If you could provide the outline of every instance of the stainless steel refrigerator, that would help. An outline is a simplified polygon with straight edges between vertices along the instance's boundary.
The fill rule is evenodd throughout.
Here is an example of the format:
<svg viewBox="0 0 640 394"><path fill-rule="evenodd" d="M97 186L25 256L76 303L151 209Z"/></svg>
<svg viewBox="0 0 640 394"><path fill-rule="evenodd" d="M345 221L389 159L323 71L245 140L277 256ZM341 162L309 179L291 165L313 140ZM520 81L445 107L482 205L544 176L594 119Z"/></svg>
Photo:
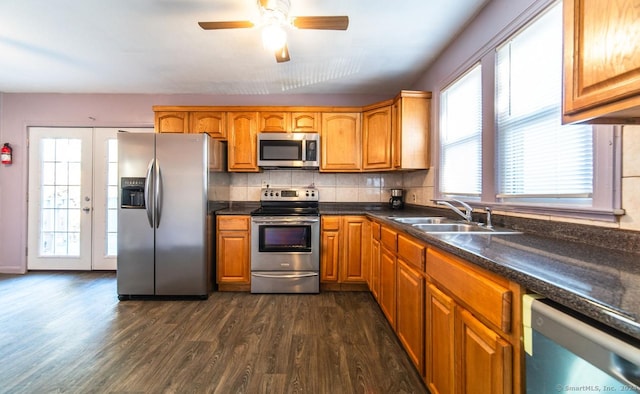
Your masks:
<svg viewBox="0 0 640 394"><path fill-rule="evenodd" d="M210 289L210 273L211 265L207 227L209 144L209 136L205 134L169 134L120 132L118 136L119 193L117 287L119 300L128 299L137 296L193 296L208 297Z"/></svg>

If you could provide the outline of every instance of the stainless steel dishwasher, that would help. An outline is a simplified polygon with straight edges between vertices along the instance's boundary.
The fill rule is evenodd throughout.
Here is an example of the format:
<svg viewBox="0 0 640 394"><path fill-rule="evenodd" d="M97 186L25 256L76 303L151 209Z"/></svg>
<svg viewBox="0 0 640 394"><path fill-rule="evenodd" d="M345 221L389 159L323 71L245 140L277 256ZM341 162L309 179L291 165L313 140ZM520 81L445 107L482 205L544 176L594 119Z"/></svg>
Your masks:
<svg viewBox="0 0 640 394"><path fill-rule="evenodd" d="M533 394L575 392L586 393L640 393L640 341L622 334L588 318L568 310L549 300L531 295L525 295L523 301L523 317L526 358L526 393Z"/></svg>

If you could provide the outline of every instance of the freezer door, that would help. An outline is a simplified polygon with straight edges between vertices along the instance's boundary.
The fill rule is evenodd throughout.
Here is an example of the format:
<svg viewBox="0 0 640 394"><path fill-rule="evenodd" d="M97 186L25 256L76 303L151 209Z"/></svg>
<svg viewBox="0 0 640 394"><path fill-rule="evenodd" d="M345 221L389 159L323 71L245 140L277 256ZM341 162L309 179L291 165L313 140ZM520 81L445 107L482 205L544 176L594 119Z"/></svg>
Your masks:
<svg viewBox="0 0 640 394"><path fill-rule="evenodd" d="M117 247L118 251L117 266L117 290L119 295L154 295L154 230L148 219L147 210L122 208L119 204L118 215L118 240ZM118 167L120 180L124 177L146 177L150 165L154 158L154 133L132 133L120 132L118 136ZM122 190L120 186L118 198L118 204L122 201ZM153 201L149 200L147 208L152 209Z"/></svg>
<svg viewBox="0 0 640 394"><path fill-rule="evenodd" d="M206 230L208 172L208 155L209 137L205 134L157 134L156 143L156 161L158 168L157 208L158 216L156 223L156 295L208 295L208 278Z"/></svg>

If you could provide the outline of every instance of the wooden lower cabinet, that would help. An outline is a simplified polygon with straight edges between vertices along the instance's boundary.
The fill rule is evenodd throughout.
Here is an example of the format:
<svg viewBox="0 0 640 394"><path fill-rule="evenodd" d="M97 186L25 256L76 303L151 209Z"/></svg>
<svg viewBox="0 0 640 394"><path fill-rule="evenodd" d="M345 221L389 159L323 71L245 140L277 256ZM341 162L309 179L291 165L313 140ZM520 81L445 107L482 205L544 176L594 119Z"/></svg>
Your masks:
<svg viewBox="0 0 640 394"><path fill-rule="evenodd" d="M426 294L426 314L425 325L426 329L425 342L425 370L426 374L425 381L429 390L433 394L454 394L454 349L455 337L454 332L455 310L455 302L433 285L428 284Z"/></svg>
<svg viewBox="0 0 640 394"><path fill-rule="evenodd" d="M521 306L519 300L522 293L520 286L458 258L430 248L427 252L426 271L427 277L425 333L425 381L431 393L519 393L523 391L522 367L521 324L520 316Z"/></svg>
<svg viewBox="0 0 640 394"><path fill-rule="evenodd" d="M460 367L459 375L460 393L499 394L512 392L512 346L497 333L486 326L477 319L469 312L461 308L459 308L458 329L459 335L457 339L458 348L455 353Z"/></svg>
<svg viewBox="0 0 640 394"><path fill-rule="evenodd" d="M321 233L320 274L320 279L322 283L337 283L338 279L338 267L340 256L340 228L341 216L321 216Z"/></svg>
<svg viewBox="0 0 640 394"><path fill-rule="evenodd" d="M370 245L367 241L370 239L370 222L365 216L342 216L342 235L341 239L342 245L342 253L340 261L340 272L339 281L342 283L352 282L365 283L367 279L370 255Z"/></svg>
<svg viewBox="0 0 640 394"><path fill-rule="evenodd" d="M349 290L347 285L352 284L358 286L352 289L365 290L369 275L369 262L371 254L370 231L370 221L364 216L325 216L321 217L321 240L320 273L321 283L338 284L344 284L340 289Z"/></svg>
<svg viewBox="0 0 640 394"><path fill-rule="evenodd" d="M396 332L401 342L418 371L422 374L424 366L424 321L425 309L424 305L425 293L425 279L422 273L417 270L401 258L397 258L396 262L397 266L396 275Z"/></svg>
<svg viewBox="0 0 640 394"><path fill-rule="evenodd" d="M395 254L382 246L380 256L380 286L378 302L382 310L390 324L395 330L396 326L396 258Z"/></svg>
<svg viewBox="0 0 640 394"><path fill-rule="evenodd" d="M220 290L249 290L250 280L250 216L231 215L227 216L217 216L216 277Z"/></svg>
<svg viewBox="0 0 640 394"><path fill-rule="evenodd" d="M368 280L369 288L370 291L376 300L379 300L380 282L380 254L381 250L380 235L380 224L376 222L372 222L371 225L372 234L371 239L371 249L370 272Z"/></svg>

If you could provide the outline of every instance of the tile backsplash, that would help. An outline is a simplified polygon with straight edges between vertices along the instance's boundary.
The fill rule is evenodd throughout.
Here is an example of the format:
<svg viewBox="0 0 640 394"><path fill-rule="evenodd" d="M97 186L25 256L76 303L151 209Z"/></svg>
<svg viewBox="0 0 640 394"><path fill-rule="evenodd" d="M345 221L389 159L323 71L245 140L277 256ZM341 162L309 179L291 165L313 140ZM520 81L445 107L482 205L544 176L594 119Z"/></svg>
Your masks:
<svg viewBox="0 0 640 394"><path fill-rule="evenodd" d="M231 173L230 196L231 201L259 201L261 187L303 187L314 186L319 190L320 202L388 202L390 195L390 190L394 188L404 188L405 178L412 179L404 199L408 203L423 203L422 199L428 194L423 189L426 175L421 176L417 173L427 174L427 171L417 171L410 176L406 173L393 172L373 173L321 173L317 171L301 170L266 170L259 173ZM415 193L416 200L412 201Z"/></svg>

